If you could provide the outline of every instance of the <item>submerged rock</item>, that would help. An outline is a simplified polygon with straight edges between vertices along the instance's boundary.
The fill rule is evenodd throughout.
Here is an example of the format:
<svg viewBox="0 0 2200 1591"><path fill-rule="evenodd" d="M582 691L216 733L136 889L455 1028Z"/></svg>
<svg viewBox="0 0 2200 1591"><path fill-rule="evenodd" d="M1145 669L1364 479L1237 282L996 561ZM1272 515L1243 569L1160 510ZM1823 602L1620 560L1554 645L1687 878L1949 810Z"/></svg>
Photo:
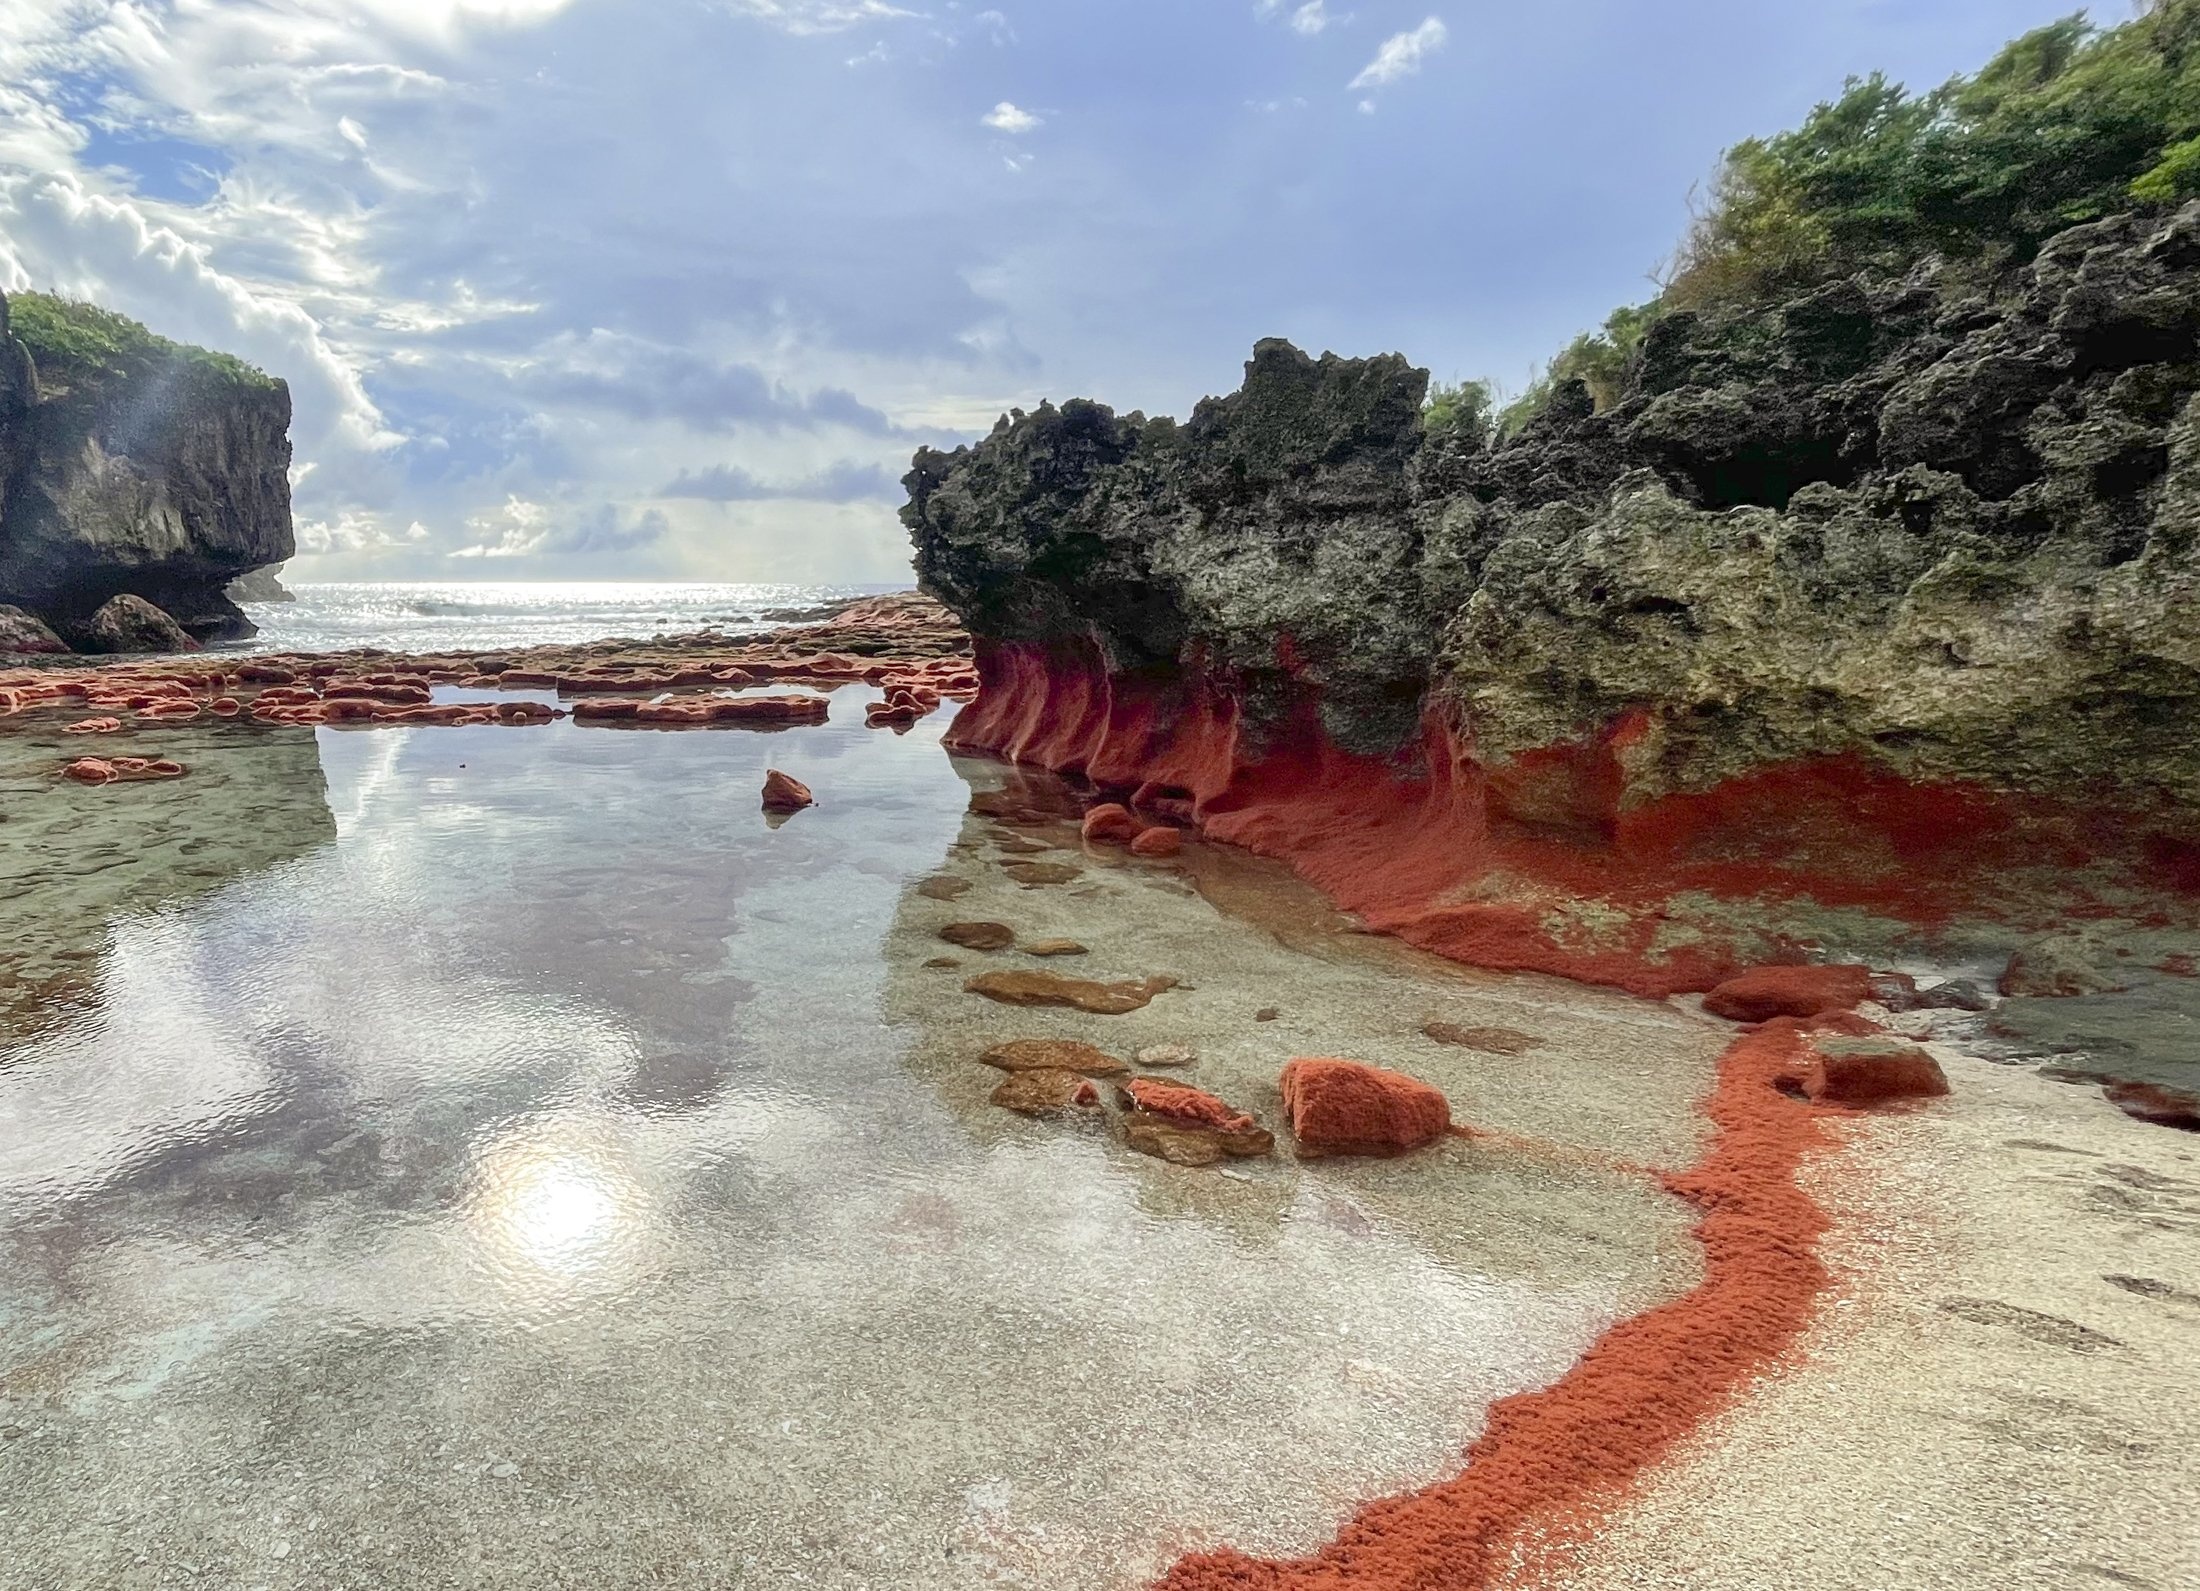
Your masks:
<svg viewBox="0 0 2200 1591"><path fill-rule="evenodd" d="M1063 1006L1094 1014L1119 1015L1143 1008L1156 996L1177 985L1177 979L1162 974L1139 981L1100 982L1070 978L1039 971L1017 970L984 973L965 982L966 990L1006 1004L1022 1006Z"/></svg>
<svg viewBox="0 0 2200 1591"><path fill-rule="evenodd" d="M1054 1117L1076 1107L1097 1107L1102 1103L1097 1088L1088 1078L1074 1071L1050 1068L1034 1068L1017 1071L994 1088L989 1096L989 1103L1033 1117Z"/></svg>
<svg viewBox="0 0 2200 1591"><path fill-rule="evenodd" d="M1186 1067L1196 1064L1199 1058L1197 1051L1190 1046L1179 1043L1165 1043L1146 1046L1136 1052L1135 1059L1138 1067L1150 1069L1169 1069Z"/></svg>
<svg viewBox="0 0 2200 1591"><path fill-rule="evenodd" d="M1030 888L1068 883L1081 876L1082 869L1070 864L1012 860L1001 864L1005 873L1020 885Z"/></svg>
<svg viewBox="0 0 2200 1591"><path fill-rule="evenodd" d="M1543 1040L1522 1031L1500 1026L1468 1026L1442 1021L1432 1021L1424 1024L1422 1031L1428 1037L1437 1041L1492 1054L1515 1055L1540 1046Z"/></svg>
<svg viewBox="0 0 2200 1591"><path fill-rule="evenodd" d="M1147 858L1162 858L1176 855L1182 850L1182 836L1179 830L1164 826L1155 826L1143 830L1130 843L1129 849L1135 855Z"/></svg>
<svg viewBox="0 0 2200 1591"><path fill-rule="evenodd" d="M1215 1166L1228 1159L1261 1157L1273 1152L1274 1136L1265 1129L1249 1126L1232 1130L1195 1124L1178 1119L1134 1111L1120 1117L1124 1141L1128 1148L1181 1166L1200 1168Z"/></svg>
<svg viewBox="0 0 2200 1591"><path fill-rule="evenodd" d="M1449 1103L1439 1089L1407 1075L1355 1061L1335 1058L1298 1058L1286 1064L1279 1079L1287 1120L1303 1155L1392 1155L1418 1148L1443 1136L1450 1126Z"/></svg>
<svg viewBox="0 0 2200 1591"><path fill-rule="evenodd" d="M915 884L915 893L928 899L952 901L967 893L973 886L971 880L951 875L940 874L927 877Z"/></svg>
<svg viewBox="0 0 2200 1591"><path fill-rule="evenodd" d="M1115 1057L1084 1041L1048 1038L1028 1038L1007 1041L990 1047L978 1057L983 1064L1009 1071L1064 1071L1090 1077L1111 1077L1125 1074L1131 1069Z"/></svg>
<svg viewBox="0 0 2200 1591"><path fill-rule="evenodd" d="M963 948L990 952L1008 948L1015 940L1014 930L1006 924L989 921L948 923L938 930L938 937Z"/></svg>
<svg viewBox="0 0 2200 1591"><path fill-rule="evenodd" d="M1089 953L1088 947L1072 939L1055 937L1035 940L1021 946L1023 953L1038 957L1051 957L1084 955Z"/></svg>

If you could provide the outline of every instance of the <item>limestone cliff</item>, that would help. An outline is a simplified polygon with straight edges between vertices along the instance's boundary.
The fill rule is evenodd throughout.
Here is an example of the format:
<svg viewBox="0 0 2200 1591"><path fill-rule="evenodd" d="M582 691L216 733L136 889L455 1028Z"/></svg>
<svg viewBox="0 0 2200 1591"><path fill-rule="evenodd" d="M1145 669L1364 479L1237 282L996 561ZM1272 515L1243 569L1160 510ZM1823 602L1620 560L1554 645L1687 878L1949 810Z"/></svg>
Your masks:
<svg viewBox="0 0 2200 1591"><path fill-rule="evenodd" d="M1910 777L1961 778L2025 790L2108 789L2134 801L2200 806L2200 204L2165 219L2122 218L2066 231L1998 295L1955 291L1930 265L1898 280L1851 279L1745 314L1664 316L1648 334L1621 399L1599 414L1575 385L1513 438L1423 433L1424 374L1397 357L1311 360L1281 341L1260 344L1239 393L1201 403L1185 425L1075 401L1005 421L976 447L917 455L907 509L921 580L990 641L1090 642L1114 672L1204 668L1257 698L1307 686L1340 745L1379 752L1406 742L1428 706L1457 717L1488 764L1596 736L1630 713L1642 724L1625 760L1631 799L1696 789L1770 761L1851 751Z"/></svg>
<svg viewBox="0 0 2200 1591"><path fill-rule="evenodd" d="M960 743L1063 768L1193 817L1221 836L1290 857L1346 903L1469 959L1581 972L1615 924L1629 967L1664 959L1649 987L1689 987L1729 957L1672 900L1789 890L1918 919L2044 865L2121 854L2125 875L2200 882L2200 206L2073 227L1998 283L1931 262L1900 274L1854 275L1769 303L1658 318L1605 407L1571 383L1514 436L1426 425L1426 375L1397 357L1312 359L1280 341L1257 346L1238 393L1202 402L1183 424L1076 401L1005 419L976 446L917 454L905 510L921 582L972 626L987 688L955 733Z"/></svg>
<svg viewBox="0 0 2200 1591"><path fill-rule="evenodd" d="M200 640L250 633L250 624L223 591L230 579L288 557L294 551L288 485L290 400L287 386L231 359L168 342L119 317L35 295L19 295L15 315L0 298L0 600L40 615L65 636L76 636L100 605L122 592L151 600Z"/></svg>

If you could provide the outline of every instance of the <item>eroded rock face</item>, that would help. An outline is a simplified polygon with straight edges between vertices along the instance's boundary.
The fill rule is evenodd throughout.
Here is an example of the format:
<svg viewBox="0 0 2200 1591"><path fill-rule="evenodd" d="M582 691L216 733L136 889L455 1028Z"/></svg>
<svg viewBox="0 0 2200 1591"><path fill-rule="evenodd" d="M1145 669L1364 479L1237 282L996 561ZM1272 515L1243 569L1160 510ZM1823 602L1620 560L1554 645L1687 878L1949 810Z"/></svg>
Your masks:
<svg viewBox="0 0 2200 1591"><path fill-rule="evenodd" d="M0 486L0 598L39 614L66 635L117 594L132 593L161 608L197 640L249 635L253 628L224 589L233 578L291 557L289 391L282 381L241 377L217 362L148 350L104 365L50 358L41 367L8 331L5 301L0 299Z"/></svg>
<svg viewBox="0 0 2200 1591"><path fill-rule="evenodd" d="M1574 387L1508 441L1422 433L1423 374L1398 357L1313 359L1278 341L1258 344L1238 393L1202 402L1183 425L1077 401L1008 419L975 448L917 454L906 510L923 585L962 615L982 644L1086 647L1118 681L1186 671L1221 679L1255 733L1311 694L1335 745L1375 753L1405 746L1427 705L1471 726L1475 758L1495 768L1633 721L1607 798L1634 804L1776 763L1851 754L1908 779L1969 780L2012 791L2098 791L2141 805L2200 806L2200 203L2168 216L2122 216L2071 228L1991 292L1928 266L1900 279L1859 277L1746 311L1667 314L1649 333L1621 398L1601 413Z"/></svg>
<svg viewBox="0 0 2200 1591"><path fill-rule="evenodd" d="M69 648L42 620L20 608L8 605L0 605L0 654L53 654L66 652Z"/></svg>

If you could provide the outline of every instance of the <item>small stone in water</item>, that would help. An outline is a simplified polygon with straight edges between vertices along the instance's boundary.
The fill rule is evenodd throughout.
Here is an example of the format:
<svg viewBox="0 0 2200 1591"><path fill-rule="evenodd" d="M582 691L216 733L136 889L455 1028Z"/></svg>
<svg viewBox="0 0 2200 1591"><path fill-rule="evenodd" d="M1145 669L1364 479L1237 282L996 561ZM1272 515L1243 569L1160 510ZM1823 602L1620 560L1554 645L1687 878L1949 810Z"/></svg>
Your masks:
<svg viewBox="0 0 2200 1591"><path fill-rule="evenodd" d="M1087 946L1067 938L1047 938L1032 942L1022 947L1026 954L1043 957L1088 954Z"/></svg>
<svg viewBox="0 0 2200 1591"><path fill-rule="evenodd" d="M964 948L982 951L993 951L1005 949L1014 942L1014 930L1007 925L991 921L973 921L946 924L938 932L938 937Z"/></svg>
<svg viewBox="0 0 2200 1591"><path fill-rule="evenodd" d="M949 875L935 875L922 880L916 887L916 893L927 898L938 900L953 900L968 892L972 885L969 880Z"/></svg>
<svg viewBox="0 0 2200 1591"><path fill-rule="evenodd" d="M1136 1064L1143 1069L1165 1069L1186 1067L1195 1064L1198 1059L1198 1051L1187 1045L1172 1043L1145 1046L1136 1052Z"/></svg>

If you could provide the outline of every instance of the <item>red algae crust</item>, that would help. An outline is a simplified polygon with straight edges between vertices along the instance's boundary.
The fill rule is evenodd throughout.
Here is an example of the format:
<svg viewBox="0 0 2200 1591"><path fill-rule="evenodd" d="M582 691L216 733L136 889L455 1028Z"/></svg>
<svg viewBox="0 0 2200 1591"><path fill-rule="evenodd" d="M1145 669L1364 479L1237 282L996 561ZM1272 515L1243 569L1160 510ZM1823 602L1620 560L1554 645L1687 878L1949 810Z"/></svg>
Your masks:
<svg viewBox="0 0 2200 1591"><path fill-rule="evenodd" d="M1762 1367L1790 1346L1806 1326L1826 1274L1814 1251L1826 1219L1796 1184L1794 1173L1820 1134L1817 1112L1773 1086L1796 1067L1805 1050L1805 1030L1792 1018L1776 1018L1737 1039L1723 1055L1707 1110L1714 1131L1703 1158L1691 1170L1665 1179L1669 1190L1695 1204L1705 1274L1691 1293L1614 1325L1556 1384L1497 1402L1460 1475L1413 1493L1363 1505L1319 1553L1291 1560L1256 1559L1230 1549L1186 1555L1154 1584L1159 1591L1476 1591L1511 1570L1510 1542L1524 1526L1582 1525L1623 1500L1630 1486L1704 1419L1722 1410Z"/></svg>
<svg viewBox="0 0 2200 1591"><path fill-rule="evenodd" d="M1449 958L1496 970L1542 971L1654 998L1709 990L1765 954L1714 933L1675 933L1670 903L1684 892L1730 901L1807 895L1825 907L1856 907L1927 927L1990 904L2012 875L2114 860L2161 880L2172 841L2114 815L2015 799L1971 784L1910 782L1855 755L1768 766L1704 792L1631 798L1627 763L1649 731L1638 715L1584 741L1484 768L1466 731L1431 714L1416 741L1389 758L1344 751L1322 731L1316 691L1304 686L1283 720L1252 724L1238 692L1191 669L1170 676L1109 673L1089 646L979 641L980 692L947 733L946 744L1080 777L1116 798L1107 813L1152 811L1218 840L1282 860L1368 926ZM1564 905L1595 901L1600 928L1567 919Z"/></svg>
<svg viewBox="0 0 2200 1591"><path fill-rule="evenodd" d="M1287 1119L1303 1154L1394 1156L1442 1138L1451 1125L1449 1102L1441 1091L1417 1078L1355 1061L1332 1058L1296 1058L1285 1065L1278 1081Z"/></svg>

